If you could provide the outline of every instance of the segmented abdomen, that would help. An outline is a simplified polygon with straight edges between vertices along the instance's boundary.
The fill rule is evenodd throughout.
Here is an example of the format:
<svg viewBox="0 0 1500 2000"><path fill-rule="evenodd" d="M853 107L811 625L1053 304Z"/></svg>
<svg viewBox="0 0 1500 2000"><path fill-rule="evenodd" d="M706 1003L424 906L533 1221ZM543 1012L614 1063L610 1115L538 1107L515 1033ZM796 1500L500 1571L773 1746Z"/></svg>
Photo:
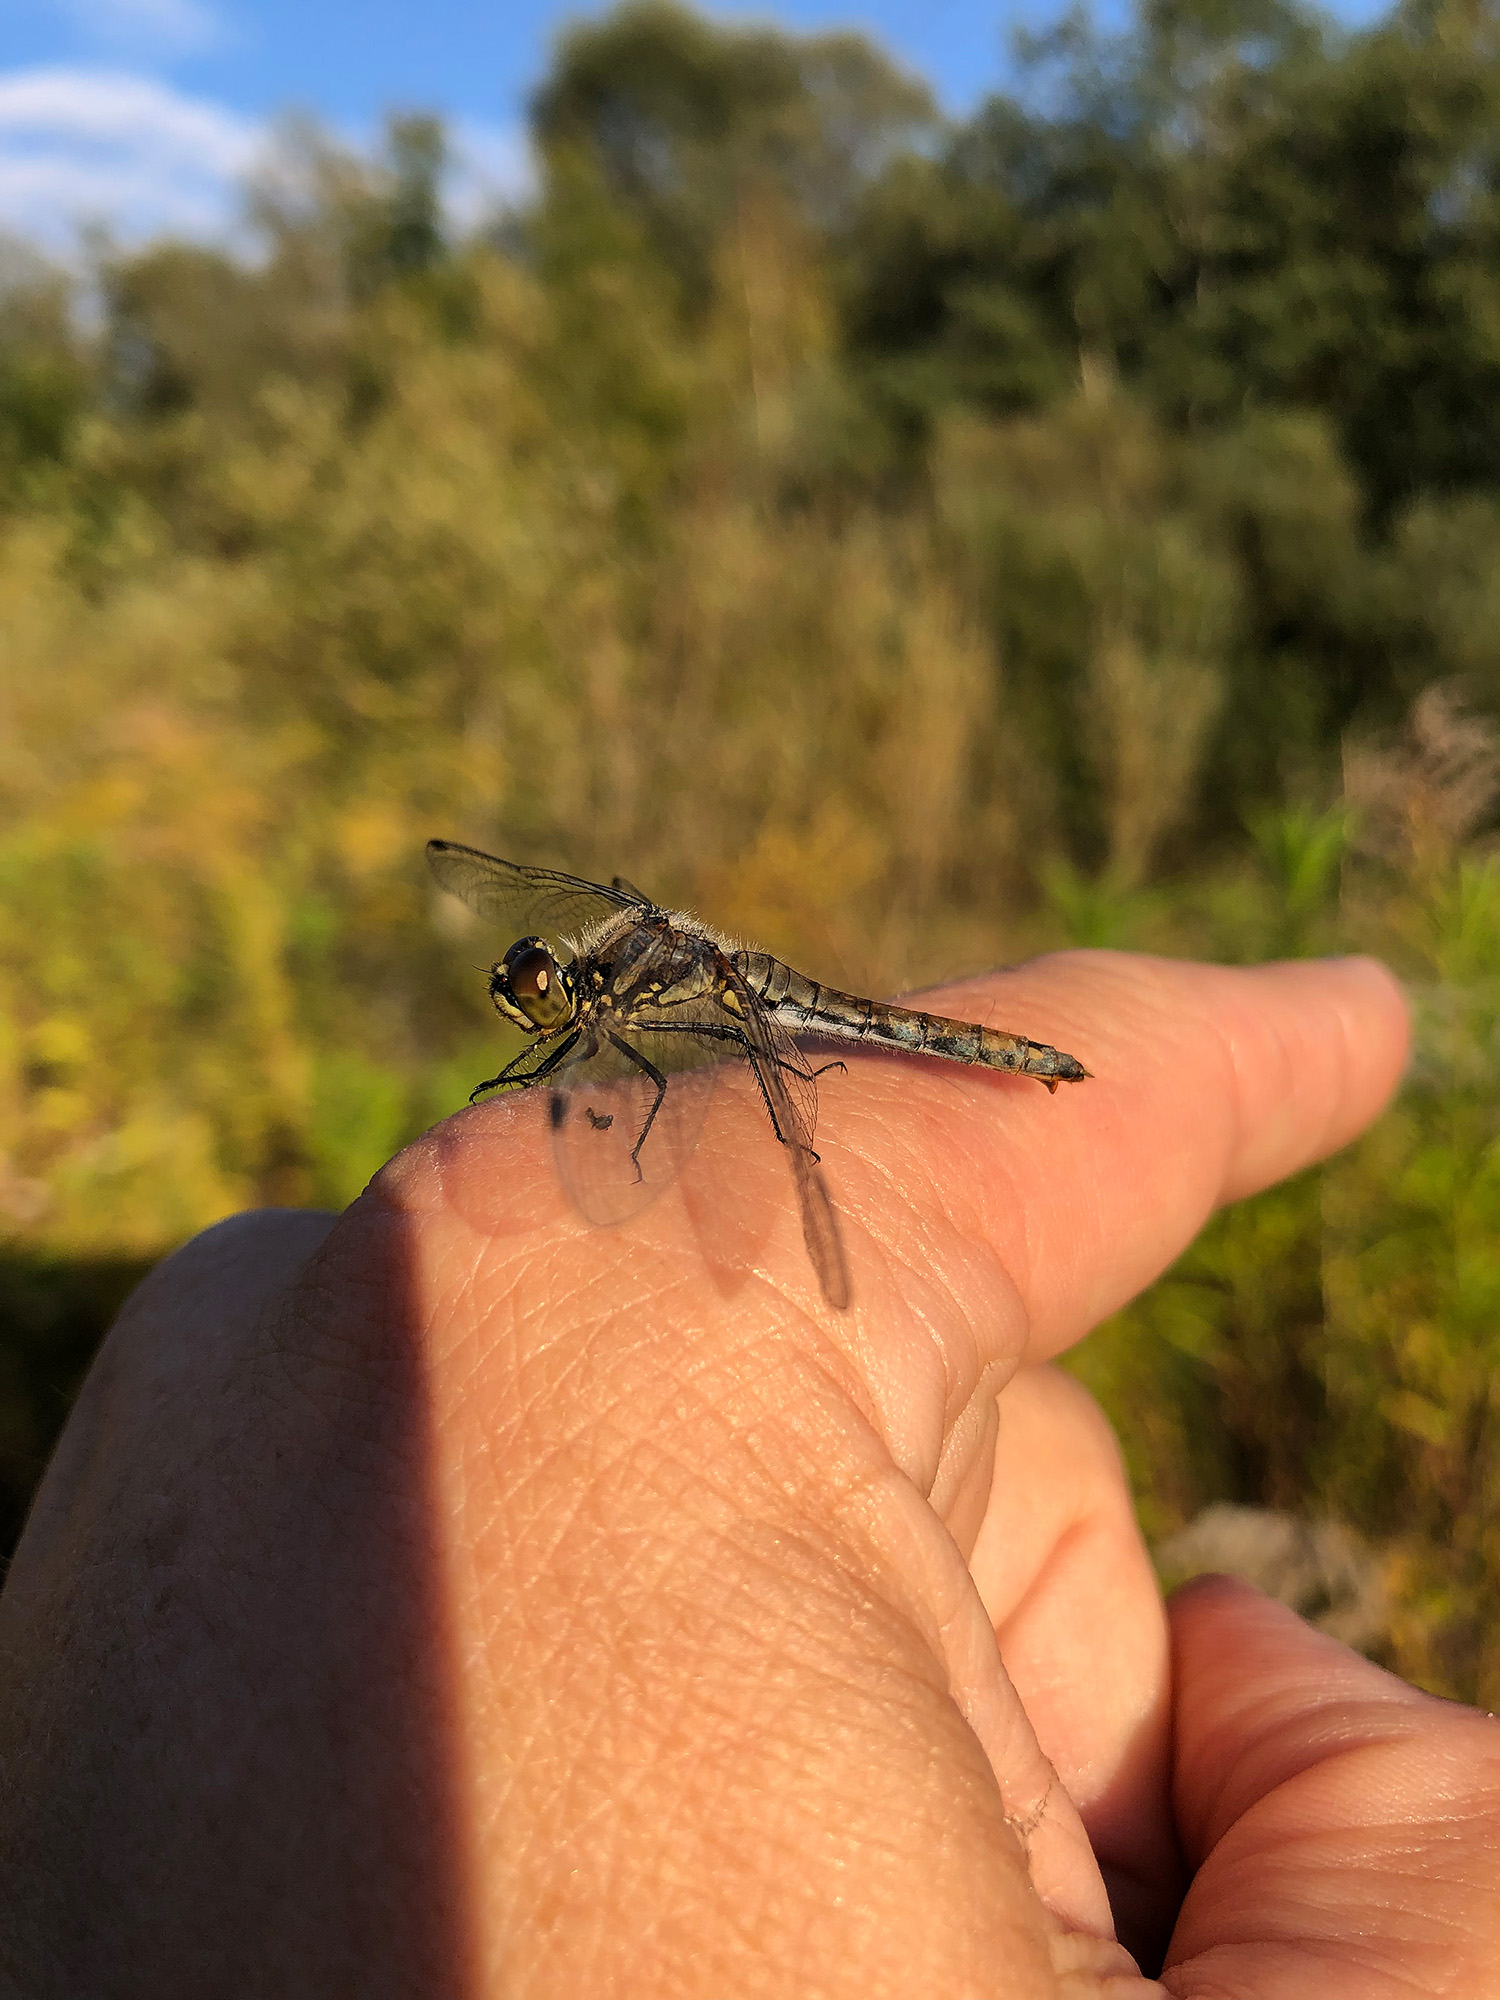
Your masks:
<svg viewBox="0 0 1500 2000"><path fill-rule="evenodd" d="M736 952L731 961L750 988L788 1030L998 1069L1033 1076L1055 1089L1057 1081L1080 1081L1090 1075L1077 1059L1050 1046L982 1026L872 1001L822 986L766 953Z"/></svg>

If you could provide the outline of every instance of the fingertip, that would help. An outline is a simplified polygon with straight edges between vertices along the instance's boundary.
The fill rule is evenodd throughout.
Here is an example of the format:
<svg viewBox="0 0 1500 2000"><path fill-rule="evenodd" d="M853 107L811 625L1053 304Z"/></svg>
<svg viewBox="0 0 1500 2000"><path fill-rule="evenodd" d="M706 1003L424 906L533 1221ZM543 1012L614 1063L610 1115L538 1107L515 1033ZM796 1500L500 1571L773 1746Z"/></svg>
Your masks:
<svg viewBox="0 0 1500 2000"><path fill-rule="evenodd" d="M1428 1707L1430 1699L1240 1578L1208 1573L1181 1586L1167 1601L1172 1665L1177 1812L1190 1858L1207 1853L1225 1826L1241 1816L1254 1801L1356 1740L1371 1740L1408 1725L1411 1710Z"/></svg>
<svg viewBox="0 0 1500 2000"><path fill-rule="evenodd" d="M1367 957L1236 967L1102 951L1056 955L1006 977L1004 1018L1040 1028L1085 1057L1095 1078L1069 1100L1067 1115L1031 1119L1018 1104L1007 1119L1006 1141L1024 1144L1028 1173L1004 1183L1021 1223L1006 1240L1030 1313L1030 1358L1045 1359L1134 1295L1182 1251L1216 1208L1300 1171L1348 1143L1380 1113L1399 1080L1409 1046L1409 1021L1402 989L1386 967Z"/></svg>
<svg viewBox="0 0 1500 2000"><path fill-rule="evenodd" d="M1273 962L1240 973L1242 1004L1226 988L1220 1026L1232 1068L1237 1101L1237 1135L1226 1164L1221 1200L1239 1199L1344 1147L1384 1110L1400 1080L1410 1047L1410 1017L1405 995L1391 971L1377 959L1362 955L1335 959Z"/></svg>
<svg viewBox="0 0 1500 2000"><path fill-rule="evenodd" d="M1240 1576L1217 1572L1198 1575L1176 1588L1166 1602L1179 1693L1204 1698L1207 1690L1221 1709L1232 1706L1236 1687L1247 1691L1252 1702L1262 1702L1269 1693L1295 1693L1310 1699L1344 1699L1356 1686L1367 1696L1395 1699L1420 1698L1413 1689Z"/></svg>
<svg viewBox="0 0 1500 2000"><path fill-rule="evenodd" d="M1345 1036L1364 1048L1369 1085L1379 1111L1395 1092L1409 1063L1412 1041L1412 1013L1405 987L1389 967L1371 955L1357 955L1330 963L1337 968L1343 988Z"/></svg>

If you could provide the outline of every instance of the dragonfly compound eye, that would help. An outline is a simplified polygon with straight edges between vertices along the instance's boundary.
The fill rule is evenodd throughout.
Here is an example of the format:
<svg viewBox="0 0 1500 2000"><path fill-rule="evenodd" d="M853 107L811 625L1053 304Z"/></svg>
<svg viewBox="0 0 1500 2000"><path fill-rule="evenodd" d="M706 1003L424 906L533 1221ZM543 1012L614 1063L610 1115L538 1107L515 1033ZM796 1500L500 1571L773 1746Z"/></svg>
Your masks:
<svg viewBox="0 0 1500 2000"><path fill-rule="evenodd" d="M560 1026L572 1016L574 1005L568 975L545 946L535 939L525 939L512 946L496 973L510 1002L510 1008L534 1029L547 1030ZM501 993L492 981L492 992L501 1005Z"/></svg>

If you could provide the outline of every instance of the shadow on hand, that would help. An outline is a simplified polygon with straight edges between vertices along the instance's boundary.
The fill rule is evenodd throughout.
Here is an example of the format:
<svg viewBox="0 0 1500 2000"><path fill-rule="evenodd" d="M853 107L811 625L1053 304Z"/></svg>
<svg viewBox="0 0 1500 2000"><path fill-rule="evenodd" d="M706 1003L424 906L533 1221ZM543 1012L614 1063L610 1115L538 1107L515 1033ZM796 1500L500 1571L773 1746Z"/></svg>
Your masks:
<svg viewBox="0 0 1500 2000"><path fill-rule="evenodd" d="M79 1398L0 1599L0 1853L8 1910L0 1967L28 1996L174 1994L462 1995L473 1990L441 1540L420 1325L411 1303L409 1220L368 1199L342 1218L269 1211L223 1223L157 1269L126 1306Z"/></svg>

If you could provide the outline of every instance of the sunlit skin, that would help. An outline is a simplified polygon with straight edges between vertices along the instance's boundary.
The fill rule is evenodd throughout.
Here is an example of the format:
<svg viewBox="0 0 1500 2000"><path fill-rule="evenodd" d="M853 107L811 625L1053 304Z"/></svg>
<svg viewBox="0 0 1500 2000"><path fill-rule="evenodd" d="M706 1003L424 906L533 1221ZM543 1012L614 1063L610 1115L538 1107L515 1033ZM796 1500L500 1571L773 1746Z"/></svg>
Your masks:
<svg viewBox="0 0 1500 2000"><path fill-rule="evenodd" d="M1500 1938L1500 1724L1410 1691L1240 1585L1205 1583L1160 1606L1106 1425L1084 1394L1046 1364L1164 1267L1213 1210L1345 1144L1387 1101L1406 1054L1406 1015L1390 977L1366 961L1232 971L1075 953L931 996L950 1015L1024 1021L1086 1058L1095 1081L1054 1101L1024 1081L858 1056L825 1088L819 1138L847 1229L855 1305L835 1315L819 1297L773 1145L729 1116L704 1134L701 1173L621 1230L587 1229L564 1204L551 1168L545 1106L519 1097L466 1110L403 1153L344 1217L269 1211L221 1225L163 1266L130 1307L87 1383L0 1602L0 1991L34 1996L204 1994L819 1996L1119 2000L1148 1991L1111 1927L1181 1996L1361 2000L1491 1991ZM734 1214L705 1196L725 1172L740 1176Z"/></svg>
<svg viewBox="0 0 1500 2000"><path fill-rule="evenodd" d="M693 1147L687 1134L716 1084L701 1071L750 1073L793 1180L807 1248L826 1301L840 1311L850 1305L851 1280L838 1220L816 1148L817 1077L846 1067L840 1059L814 1068L794 1038L798 1034L832 1045L1031 1075L1054 1094L1061 1083L1087 1081L1087 1068L1066 1052L981 1022L949 1020L824 986L773 955L736 943L692 915L663 908L618 876L609 886L433 837L425 852L432 877L485 924L534 921L568 943L567 963L556 959L538 935L520 936L491 969L488 992L498 1012L527 1036L527 1047L470 1094L547 1087L557 1139L559 1174L580 1213L593 1222L616 1225L636 1214L676 1179ZM643 1077L652 1094L633 1107L610 1087L627 1073L639 1096ZM601 1146L598 1135L612 1130L623 1113L620 1137ZM737 1209L743 1189L724 1185L723 1194ZM744 1151L720 1133L718 1153ZM590 1100L598 1092L614 1107L603 1111Z"/></svg>

